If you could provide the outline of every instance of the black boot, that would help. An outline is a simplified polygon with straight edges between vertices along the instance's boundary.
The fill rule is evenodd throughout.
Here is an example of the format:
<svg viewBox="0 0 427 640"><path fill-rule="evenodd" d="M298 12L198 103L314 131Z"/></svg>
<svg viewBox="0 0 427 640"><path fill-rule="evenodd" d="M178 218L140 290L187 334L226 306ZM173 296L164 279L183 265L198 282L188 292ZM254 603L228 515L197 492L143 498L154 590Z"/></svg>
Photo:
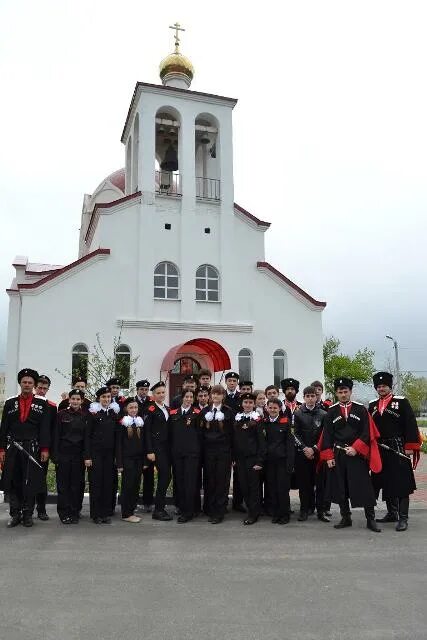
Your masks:
<svg viewBox="0 0 427 640"><path fill-rule="evenodd" d="M308 518L309 512L301 510L298 519L298 521L303 522L301 521L306 521Z"/></svg>
<svg viewBox="0 0 427 640"><path fill-rule="evenodd" d="M409 496L403 498L399 498L399 518L398 522L396 526L396 531L406 531L408 527L408 523L409 501Z"/></svg>
<svg viewBox="0 0 427 640"><path fill-rule="evenodd" d="M381 530L376 523L375 516L375 511L373 507L365 507L365 515L367 522L367 528L373 532L377 533L381 532Z"/></svg>
<svg viewBox="0 0 427 640"><path fill-rule="evenodd" d="M325 514L327 513L322 512L318 512L317 516L319 520L323 522L328 523L330 522L330 518Z"/></svg>
<svg viewBox="0 0 427 640"><path fill-rule="evenodd" d="M343 515L340 522L333 527L336 529L340 529L353 526L352 525L352 520L350 515Z"/></svg>
<svg viewBox="0 0 427 640"><path fill-rule="evenodd" d="M23 516L22 523L24 527L32 527L34 523L33 522L32 514L29 514L23 513Z"/></svg>
<svg viewBox="0 0 427 640"><path fill-rule="evenodd" d="M164 509L162 510L155 510L152 515L152 519L162 521L169 521L173 520L173 517Z"/></svg>
<svg viewBox="0 0 427 640"><path fill-rule="evenodd" d="M398 508L399 502L397 498L390 499L386 499L387 512L385 516L381 518L376 519L377 522L386 523L397 522L399 518L398 517Z"/></svg>
<svg viewBox="0 0 427 640"><path fill-rule="evenodd" d="M7 524L8 529L9 528L13 528L17 526L21 523L21 514L19 513L12 516L11 517Z"/></svg>

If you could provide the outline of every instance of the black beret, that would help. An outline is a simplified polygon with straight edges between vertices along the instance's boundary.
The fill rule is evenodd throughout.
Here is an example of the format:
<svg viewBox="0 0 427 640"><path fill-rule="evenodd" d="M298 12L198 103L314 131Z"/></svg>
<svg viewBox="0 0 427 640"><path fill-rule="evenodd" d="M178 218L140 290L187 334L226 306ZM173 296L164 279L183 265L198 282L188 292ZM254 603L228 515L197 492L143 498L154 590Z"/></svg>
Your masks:
<svg viewBox="0 0 427 640"><path fill-rule="evenodd" d="M134 402L138 403L138 400L133 396L129 397L127 397L124 402L124 406L126 407L127 406L131 403Z"/></svg>
<svg viewBox="0 0 427 640"><path fill-rule="evenodd" d="M141 380L136 383L136 389L143 388L148 388L150 387L150 383L148 380L144 379L145 380Z"/></svg>
<svg viewBox="0 0 427 640"><path fill-rule="evenodd" d="M353 380L350 378L343 376L334 380L334 389L336 390L340 388L348 388L351 390L353 387Z"/></svg>
<svg viewBox="0 0 427 640"><path fill-rule="evenodd" d="M110 388L109 390L108 386L103 386L96 391L96 398L99 399L101 395L103 395L107 393L110 393Z"/></svg>
<svg viewBox="0 0 427 640"><path fill-rule="evenodd" d="M44 374L40 374L38 378L37 383L42 382L47 383L50 387L51 382L50 378L46 375Z"/></svg>
<svg viewBox="0 0 427 640"><path fill-rule="evenodd" d="M239 380L239 374L233 371L229 371L225 376L225 380L232 378Z"/></svg>
<svg viewBox="0 0 427 640"><path fill-rule="evenodd" d="M256 401L256 397L254 394L247 392L245 392L239 396L239 401L241 402L244 400L253 400L254 402Z"/></svg>
<svg viewBox="0 0 427 640"><path fill-rule="evenodd" d="M73 389L68 393L69 398L74 395L79 395L83 401L85 395L83 391L78 389Z"/></svg>
<svg viewBox="0 0 427 640"><path fill-rule="evenodd" d="M300 383L298 380L291 378L285 378L287 379L283 379L280 383L282 390L283 391L287 390L286 389L291 387L295 389L298 394Z"/></svg>
<svg viewBox="0 0 427 640"><path fill-rule="evenodd" d="M107 387L114 386L121 386L120 378L114 377L110 379L105 383Z"/></svg>
<svg viewBox="0 0 427 640"><path fill-rule="evenodd" d="M378 372L373 375L373 383L375 388L376 388L381 384L387 385L388 387L392 388L393 384L393 376L390 372L386 372L382 371L383 372Z"/></svg>
<svg viewBox="0 0 427 640"><path fill-rule="evenodd" d="M160 387L164 387L166 386L164 382L163 381L159 381L152 386L150 390L153 391Z"/></svg>
<svg viewBox="0 0 427 640"><path fill-rule="evenodd" d="M72 381L72 385L75 385L77 383L82 382L86 384L87 384L87 379L83 377L79 376L75 376Z"/></svg>
<svg viewBox="0 0 427 640"><path fill-rule="evenodd" d="M253 386L253 382L249 380L245 381L240 381L239 384L240 387L245 386Z"/></svg>
<svg viewBox="0 0 427 640"><path fill-rule="evenodd" d="M18 372L17 379L18 383L20 383L23 377L32 377L34 381L34 383L36 383L39 377L39 375L37 371L33 369L29 368L25 368Z"/></svg>

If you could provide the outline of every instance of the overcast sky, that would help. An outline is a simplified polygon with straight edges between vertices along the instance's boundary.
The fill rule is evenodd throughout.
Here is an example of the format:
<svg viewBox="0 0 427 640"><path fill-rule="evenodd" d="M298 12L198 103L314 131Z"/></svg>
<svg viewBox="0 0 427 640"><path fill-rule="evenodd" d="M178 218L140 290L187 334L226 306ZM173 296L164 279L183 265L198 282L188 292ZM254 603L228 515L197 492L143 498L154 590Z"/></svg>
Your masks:
<svg viewBox="0 0 427 640"><path fill-rule="evenodd" d="M2 0L0 4L0 204L1 228L0 291L4 291L14 274L11 264L16 254L28 255L31 261L65 264L75 259L83 194L92 192L104 177L125 163L120 137L136 80L158 83L158 63L173 48L169 25L179 20L187 30L182 37L182 52L190 57L197 71L191 89L239 98L234 114L235 201L272 225L266 236L267 259L316 298L329 302L324 315L324 334L338 336L349 353L365 345L375 350L379 368L391 357L391 343L383 337L390 332L401 344L402 369L427 370L427 261L426 257L427 167L427 41L426 34L427 3L423 0L265 1L248 10L248 3L217 0L209 5L191 1L151 3L150 10L142 0L37 0ZM0 362L4 364L8 296L0 292Z"/></svg>

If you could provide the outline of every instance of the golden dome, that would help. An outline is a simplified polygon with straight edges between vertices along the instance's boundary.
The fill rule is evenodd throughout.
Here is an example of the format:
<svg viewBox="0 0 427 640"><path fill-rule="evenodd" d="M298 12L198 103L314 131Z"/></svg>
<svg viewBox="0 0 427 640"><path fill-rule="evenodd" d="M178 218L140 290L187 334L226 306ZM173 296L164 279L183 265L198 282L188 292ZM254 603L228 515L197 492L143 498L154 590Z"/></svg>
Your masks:
<svg viewBox="0 0 427 640"><path fill-rule="evenodd" d="M160 73L160 77L162 80L169 73L177 73L182 74L188 77L190 81L194 78L194 68L190 60L185 56L178 52L176 52L169 55L161 61L159 69Z"/></svg>

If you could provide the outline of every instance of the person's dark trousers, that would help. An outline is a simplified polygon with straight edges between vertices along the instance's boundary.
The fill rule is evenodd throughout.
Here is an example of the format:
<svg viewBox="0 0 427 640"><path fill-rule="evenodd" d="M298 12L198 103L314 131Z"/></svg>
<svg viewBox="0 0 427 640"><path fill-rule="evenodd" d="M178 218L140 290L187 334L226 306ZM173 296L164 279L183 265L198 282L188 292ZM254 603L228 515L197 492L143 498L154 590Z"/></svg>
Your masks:
<svg viewBox="0 0 427 640"><path fill-rule="evenodd" d="M125 458L123 461L123 467L120 498L121 512L122 518L127 518L133 515L137 505L137 503L141 481L143 462L142 458Z"/></svg>
<svg viewBox="0 0 427 640"><path fill-rule="evenodd" d="M115 467L113 451L112 452L98 453L92 455L92 466L89 471L90 503L90 514L91 518L99 518L104 519L111 516L111 497L113 492Z"/></svg>
<svg viewBox="0 0 427 640"><path fill-rule="evenodd" d="M398 506L399 520L402 520L407 521L409 516L409 496L405 496L407 497L401 497L397 499L398 501Z"/></svg>
<svg viewBox="0 0 427 640"><path fill-rule="evenodd" d="M244 497L240 482L238 469L236 465L233 469L233 486L232 503L233 507L237 507L242 505Z"/></svg>
<svg viewBox="0 0 427 640"><path fill-rule="evenodd" d="M221 518L225 516L228 500L228 493L230 485L231 469L231 453L211 452L207 452L205 457L204 466L206 473L206 477L208 496L208 503L207 507L208 515L214 518Z"/></svg>
<svg viewBox="0 0 427 640"><path fill-rule="evenodd" d="M176 504L180 510L182 515L189 518L193 517L194 511L194 499L199 477L199 458L196 456L179 456L174 459L175 476L176 486Z"/></svg>
<svg viewBox="0 0 427 640"><path fill-rule="evenodd" d="M16 456L14 466L11 486L9 492L9 513L12 518L21 515L25 518L33 515L35 504L35 496L25 492L25 476L27 472L27 461L23 459L23 454Z"/></svg>
<svg viewBox="0 0 427 640"><path fill-rule="evenodd" d="M202 470L202 465L200 459L199 460L197 474L197 479L194 497L194 506L193 510L195 514L199 514L202 510L201 499L201 490L203 485Z"/></svg>
<svg viewBox="0 0 427 640"><path fill-rule="evenodd" d="M57 499L57 511L61 520L69 517L73 518L78 518L80 508L81 490L81 479L84 467L82 456L78 454L74 455L59 455L56 467L56 480L58 496Z"/></svg>
<svg viewBox="0 0 427 640"><path fill-rule="evenodd" d="M253 466L257 463L254 458L246 458L242 459L238 459L236 462L241 489L243 494L243 498L247 507L249 518L258 518L260 514L261 510L260 477L259 479L260 471L253 470Z"/></svg>
<svg viewBox="0 0 427 640"><path fill-rule="evenodd" d="M144 506L151 506L154 502L154 466L151 462L150 465L145 469L143 469L143 481L142 498L142 502Z"/></svg>
<svg viewBox="0 0 427 640"><path fill-rule="evenodd" d="M46 513L47 491L47 485L45 491L41 492L36 495L36 508L38 513L41 514ZM46 480L49 466L49 461L41 463L45 480Z"/></svg>
<svg viewBox="0 0 427 640"><path fill-rule="evenodd" d="M114 514L117 502L118 482L118 473L117 468L118 467L114 466L113 479L112 491L111 500L111 506L110 515Z"/></svg>
<svg viewBox="0 0 427 640"><path fill-rule="evenodd" d="M339 503L339 505L340 513L341 517L346 519L351 517L351 513L350 504L348 499L343 500L345 501Z"/></svg>
<svg viewBox="0 0 427 640"><path fill-rule="evenodd" d="M399 502L400 502L399 498L389 498L385 500L387 509L387 513L397 519L399 514ZM408 500L409 502L409 497Z"/></svg>
<svg viewBox="0 0 427 640"><path fill-rule="evenodd" d="M259 472L260 484L261 500L264 513L268 514L272 513L272 507L271 502L268 491L268 487L266 471L265 467Z"/></svg>
<svg viewBox="0 0 427 640"><path fill-rule="evenodd" d="M315 503L315 491L314 491L316 476L316 461L307 459L302 453L298 452L296 456L295 467L297 482L299 490L300 508L301 512L309 513Z"/></svg>
<svg viewBox="0 0 427 640"><path fill-rule="evenodd" d="M157 486L155 500L155 511L161 511L165 509L167 491L171 480L171 466L170 453L167 447L159 447L155 452L155 464L157 471Z"/></svg>
<svg viewBox="0 0 427 640"><path fill-rule="evenodd" d="M78 508L79 513L81 512L83 507L84 495L86 487L86 469L84 465L83 466L81 476L80 486L79 497L79 510Z"/></svg>
<svg viewBox="0 0 427 640"><path fill-rule="evenodd" d="M268 461L266 468L267 479L269 495L271 500L273 516L277 518L290 517L290 499L289 494L291 482L291 474L287 471L285 459Z"/></svg>

